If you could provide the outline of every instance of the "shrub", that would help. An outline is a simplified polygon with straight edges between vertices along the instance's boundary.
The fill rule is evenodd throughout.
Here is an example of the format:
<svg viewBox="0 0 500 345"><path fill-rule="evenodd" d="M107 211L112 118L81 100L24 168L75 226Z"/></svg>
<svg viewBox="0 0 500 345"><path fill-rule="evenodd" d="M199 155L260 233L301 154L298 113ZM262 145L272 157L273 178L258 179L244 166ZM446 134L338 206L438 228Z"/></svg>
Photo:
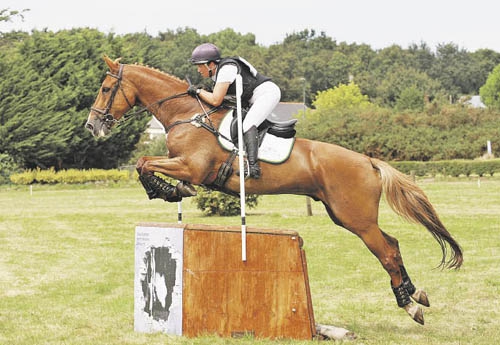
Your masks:
<svg viewBox="0 0 500 345"><path fill-rule="evenodd" d="M9 176L14 173L21 170L19 166L10 155L4 153L0 153L0 184L8 183L9 181Z"/></svg>
<svg viewBox="0 0 500 345"><path fill-rule="evenodd" d="M42 170L38 168L37 168L35 172L35 179L38 183L47 184L53 184L58 182L57 175L57 174L54 168L51 168L47 170Z"/></svg>
<svg viewBox="0 0 500 345"><path fill-rule="evenodd" d="M12 174L10 177L10 181L15 184L28 185L34 183L36 175L36 171L34 170L28 170L21 173Z"/></svg>
<svg viewBox="0 0 500 345"><path fill-rule="evenodd" d="M490 160L454 160L440 161L418 162L409 161L403 162L391 162L391 165L403 172L410 175L412 173L417 176L436 176L437 174L441 174L445 176L450 176L457 177L461 175L469 176L475 174L479 176L492 175L495 173L500 173L500 159L494 159Z"/></svg>
<svg viewBox="0 0 500 345"><path fill-rule="evenodd" d="M240 199L221 192L198 188L198 194L193 199L198 209L202 211L204 215L232 216L240 214ZM252 208L258 205L258 195L246 195L246 207Z"/></svg>

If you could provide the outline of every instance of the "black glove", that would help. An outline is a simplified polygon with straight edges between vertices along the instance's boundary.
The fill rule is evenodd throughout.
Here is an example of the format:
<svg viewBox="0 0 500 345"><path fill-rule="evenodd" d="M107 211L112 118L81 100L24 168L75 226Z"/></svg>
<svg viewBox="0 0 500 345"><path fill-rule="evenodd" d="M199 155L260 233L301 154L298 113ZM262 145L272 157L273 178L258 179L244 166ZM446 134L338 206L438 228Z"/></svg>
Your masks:
<svg viewBox="0 0 500 345"><path fill-rule="evenodd" d="M190 85L187 90L187 92L190 96L194 97L198 97L197 96L201 90L201 87L197 85Z"/></svg>

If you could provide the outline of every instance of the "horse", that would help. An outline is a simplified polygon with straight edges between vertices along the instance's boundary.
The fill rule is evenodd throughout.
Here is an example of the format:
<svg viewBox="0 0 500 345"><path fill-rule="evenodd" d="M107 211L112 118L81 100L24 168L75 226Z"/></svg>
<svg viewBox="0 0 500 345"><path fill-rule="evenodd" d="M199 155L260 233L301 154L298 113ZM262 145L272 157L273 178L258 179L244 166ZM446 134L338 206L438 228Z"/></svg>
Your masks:
<svg viewBox="0 0 500 345"><path fill-rule="evenodd" d="M331 220L359 237L379 261L390 277L391 287L399 307L405 310L412 319L420 324L424 325L423 306L429 307L430 303L426 292L414 286L405 268L397 239L383 231L378 224L379 202L383 193L392 209L407 220L421 225L429 231L441 247L442 257L438 268L459 269L463 262L462 249L445 227L428 198L412 179L382 160L358 153L334 144L300 138L296 138L290 155L286 161L280 164L261 163L261 179L245 179L246 192L253 194L290 194L305 195L322 202ZM109 69L91 109L85 126L96 138L109 134L113 126L121 123L142 112L150 112L162 123L166 131L167 156L146 156L139 159L136 166L139 178L150 198L158 198L171 202L196 194L192 185L212 186L218 177L222 166L231 172L218 186L226 193L238 193L240 176L232 171L238 167L238 158L227 159L231 153L221 147L217 141L218 129L227 110L219 107L207 109L208 105L186 93L188 82L162 71L142 65L121 63L104 55L105 61ZM155 172L180 181L178 185L174 186L158 176ZM142 106L141 110L128 113L136 105Z"/></svg>

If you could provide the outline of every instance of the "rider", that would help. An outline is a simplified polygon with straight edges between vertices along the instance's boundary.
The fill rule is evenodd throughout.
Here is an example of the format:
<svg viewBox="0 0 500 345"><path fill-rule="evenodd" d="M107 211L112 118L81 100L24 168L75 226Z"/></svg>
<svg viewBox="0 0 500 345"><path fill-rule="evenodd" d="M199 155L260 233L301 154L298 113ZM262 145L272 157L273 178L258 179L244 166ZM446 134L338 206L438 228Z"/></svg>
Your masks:
<svg viewBox="0 0 500 345"><path fill-rule="evenodd" d="M242 106L248 109L243 125L244 140L246 144L249 167L249 176L258 179L261 175L258 159L258 135L257 128L271 113L279 102L281 97L281 92L278 86L269 78L258 73L254 67L244 59L240 57L222 58L219 50L214 44L204 43L194 48L190 61L193 65L197 65L198 71L203 78L211 78L215 83L212 92L205 90L198 86L190 86L187 91L193 98L197 96L207 103L215 107L221 105L226 95L234 96L236 92L236 85L235 81L237 74L241 74L243 83Z"/></svg>

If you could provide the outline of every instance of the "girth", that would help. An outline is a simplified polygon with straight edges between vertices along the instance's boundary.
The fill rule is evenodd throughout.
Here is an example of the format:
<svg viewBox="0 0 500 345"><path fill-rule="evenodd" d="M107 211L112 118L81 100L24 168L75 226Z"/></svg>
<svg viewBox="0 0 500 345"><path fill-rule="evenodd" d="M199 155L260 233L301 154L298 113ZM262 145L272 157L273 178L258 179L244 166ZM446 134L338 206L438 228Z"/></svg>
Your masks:
<svg viewBox="0 0 500 345"><path fill-rule="evenodd" d="M216 178L213 183L206 187L218 190L223 190L223 187L229 178L233 173L232 165L238 153L237 149L233 149L224 163L222 163L218 171Z"/></svg>

